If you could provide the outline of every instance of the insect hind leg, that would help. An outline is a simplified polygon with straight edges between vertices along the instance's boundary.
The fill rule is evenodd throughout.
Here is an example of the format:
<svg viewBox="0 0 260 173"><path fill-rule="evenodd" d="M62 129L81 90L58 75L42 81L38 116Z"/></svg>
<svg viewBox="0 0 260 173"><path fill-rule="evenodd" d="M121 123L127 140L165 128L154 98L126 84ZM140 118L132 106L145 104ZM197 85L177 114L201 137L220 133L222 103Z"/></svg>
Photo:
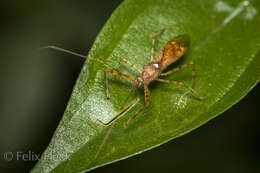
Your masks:
<svg viewBox="0 0 260 173"><path fill-rule="evenodd" d="M155 42L156 38L159 32L164 32L165 30L165 28L158 30L153 33L152 37L152 41L151 56L150 60L151 62L154 58L154 56Z"/></svg>
<svg viewBox="0 0 260 173"><path fill-rule="evenodd" d="M161 73L160 76L166 76L171 74L184 68L191 66L192 68L192 89L194 89L195 85L195 68L194 63L195 62L191 61L189 63L182 65L181 66L168 71L164 73Z"/></svg>
<svg viewBox="0 0 260 173"><path fill-rule="evenodd" d="M185 84L182 82L170 80L160 79L156 79L157 81L170 84L173 84L185 87L187 89L197 98L201 100L204 98L200 96L194 89L189 87Z"/></svg>

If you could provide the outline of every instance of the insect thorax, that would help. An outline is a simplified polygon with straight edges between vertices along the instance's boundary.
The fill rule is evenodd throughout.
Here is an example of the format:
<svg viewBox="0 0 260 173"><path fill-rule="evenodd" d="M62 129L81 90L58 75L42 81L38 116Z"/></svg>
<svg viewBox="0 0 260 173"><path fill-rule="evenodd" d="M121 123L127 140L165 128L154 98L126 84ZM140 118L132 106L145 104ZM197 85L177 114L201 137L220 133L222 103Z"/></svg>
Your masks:
<svg viewBox="0 0 260 173"><path fill-rule="evenodd" d="M141 75L142 80L143 78L143 83L145 84L149 84L150 82L158 77L160 73L160 69L161 65L160 63L152 62L148 64L143 66L143 71Z"/></svg>

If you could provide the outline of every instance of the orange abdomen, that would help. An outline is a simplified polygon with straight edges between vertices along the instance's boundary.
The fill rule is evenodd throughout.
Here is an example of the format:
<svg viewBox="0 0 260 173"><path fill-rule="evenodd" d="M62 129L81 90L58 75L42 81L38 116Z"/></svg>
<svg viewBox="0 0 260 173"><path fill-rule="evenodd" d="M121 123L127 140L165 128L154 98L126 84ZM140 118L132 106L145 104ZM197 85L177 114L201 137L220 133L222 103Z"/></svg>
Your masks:
<svg viewBox="0 0 260 173"><path fill-rule="evenodd" d="M161 72L171 64L178 60L184 54L186 50L189 45L189 37L186 35L181 35L177 37L176 37L171 40L165 45L163 49L159 54L153 61L153 62L160 63L161 65Z"/></svg>

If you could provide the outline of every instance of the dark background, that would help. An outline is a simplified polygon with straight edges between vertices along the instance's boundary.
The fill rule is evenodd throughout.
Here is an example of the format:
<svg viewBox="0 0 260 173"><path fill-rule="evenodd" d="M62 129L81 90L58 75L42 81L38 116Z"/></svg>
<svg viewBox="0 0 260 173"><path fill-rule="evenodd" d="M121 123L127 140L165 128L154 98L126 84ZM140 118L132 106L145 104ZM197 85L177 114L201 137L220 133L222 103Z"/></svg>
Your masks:
<svg viewBox="0 0 260 173"><path fill-rule="evenodd" d="M27 152L42 153L48 144L65 108L74 84L84 61L79 58L50 50L39 50L40 46L54 45L86 54L90 48L98 33L115 8L120 4L121 0L95 0L61 1L47 0L43 1L31 0L24 1L6 0L1 0L0 5L0 58L0 107L0 172L29 172L36 162L19 160L5 161L4 152ZM253 173L260 172L260 142L259 111L257 107L260 101L259 96L260 89L258 84L244 99L220 116L212 120L205 125L184 136L145 153L92 171L93 173L110 172L177 172L216 173L220 172Z"/></svg>

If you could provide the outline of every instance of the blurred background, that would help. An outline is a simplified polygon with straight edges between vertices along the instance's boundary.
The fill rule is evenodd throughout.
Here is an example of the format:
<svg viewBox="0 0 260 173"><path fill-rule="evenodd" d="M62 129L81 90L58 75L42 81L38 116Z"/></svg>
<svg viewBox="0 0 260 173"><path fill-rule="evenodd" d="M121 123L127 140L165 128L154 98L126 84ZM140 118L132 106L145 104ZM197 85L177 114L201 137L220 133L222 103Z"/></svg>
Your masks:
<svg viewBox="0 0 260 173"><path fill-rule="evenodd" d="M9 152L32 152L40 155L48 144L58 123L62 116L74 84L84 61L77 57L50 50L39 50L40 47L47 45L54 45L75 51L86 55L98 33L113 11L122 1L118 0L95 0L59 1L47 0L43 1L29 0L25 1L1 0L0 5L0 18L1 22L0 33L0 117L0 172L29 172L36 162L32 161L12 160L4 160L4 153ZM260 173L260 111L258 110L260 89L259 83L244 99L220 116L212 120L205 125L184 136L145 153L92 171L92 173L113 172L173 172L214 173L222 172L227 173L234 172Z"/></svg>

